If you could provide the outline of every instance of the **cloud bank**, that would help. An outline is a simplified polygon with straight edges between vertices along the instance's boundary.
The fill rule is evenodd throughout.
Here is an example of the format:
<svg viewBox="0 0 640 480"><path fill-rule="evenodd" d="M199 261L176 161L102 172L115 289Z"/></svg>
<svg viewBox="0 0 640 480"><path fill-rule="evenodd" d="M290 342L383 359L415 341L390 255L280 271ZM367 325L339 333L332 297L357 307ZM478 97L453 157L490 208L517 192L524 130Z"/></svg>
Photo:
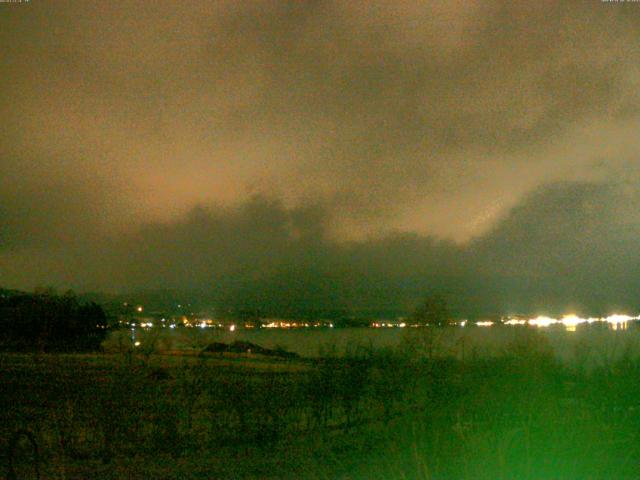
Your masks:
<svg viewBox="0 0 640 480"><path fill-rule="evenodd" d="M515 313L607 313L613 309L636 310L640 307L640 257L640 193L624 184L566 182L551 184L532 192L496 223L490 231L462 245L432 236L398 232L364 240L338 241L327 234L332 214L321 205L287 208L282 202L259 195L233 207L219 208L196 207L179 220L166 223L148 223L131 233L88 243L65 244L66 249L57 249L55 236L43 262L43 280L54 271L63 284L62 272L75 281L96 281L105 286L119 285L121 292L171 290L212 305L293 313L311 310L374 310L394 312L410 310L426 293L445 293L458 316L472 316ZM8 252L4 258L26 262L19 252Z"/></svg>

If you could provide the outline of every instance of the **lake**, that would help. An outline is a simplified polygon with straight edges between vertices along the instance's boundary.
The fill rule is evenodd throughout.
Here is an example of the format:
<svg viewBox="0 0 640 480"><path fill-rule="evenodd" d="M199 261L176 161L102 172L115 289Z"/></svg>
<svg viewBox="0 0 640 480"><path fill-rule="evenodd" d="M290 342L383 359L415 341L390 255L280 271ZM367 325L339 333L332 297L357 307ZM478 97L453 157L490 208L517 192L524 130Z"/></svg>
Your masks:
<svg viewBox="0 0 640 480"><path fill-rule="evenodd" d="M540 332L541 343L546 342L563 362L587 361L593 365L608 362L626 353L640 355L640 324L636 320L617 325L599 323L578 325L568 330L562 324L543 327L496 325L483 327L471 326L459 326L436 329L432 327L409 328L310 328L282 329L278 328L246 329L239 328L234 331L215 328L135 329L135 340L146 345L155 337L157 350L176 349L199 349L214 341L228 343L238 340L245 340L269 348L280 347L306 357L317 357L331 351L341 354L359 347L396 347L423 335L432 339L436 353L454 355L460 358L472 356L482 356L499 354L527 336L527 332ZM113 345L117 336L130 336L131 331L126 330L112 333L107 343Z"/></svg>

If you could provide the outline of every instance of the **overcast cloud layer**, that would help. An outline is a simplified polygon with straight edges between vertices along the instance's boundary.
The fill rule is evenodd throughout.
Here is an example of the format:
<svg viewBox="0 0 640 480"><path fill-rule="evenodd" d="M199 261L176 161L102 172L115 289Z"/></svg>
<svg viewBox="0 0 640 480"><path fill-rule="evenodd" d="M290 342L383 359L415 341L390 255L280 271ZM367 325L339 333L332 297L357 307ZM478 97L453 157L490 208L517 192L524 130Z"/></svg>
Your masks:
<svg viewBox="0 0 640 480"><path fill-rule="evenodd" d="M640 106L640 4L597 2L319 2L154 2L34 2L0 5L0 119L0 285L27 288L40 284L114 291L150 288L179 288L266 303L352 306L375 302L405 307L430 288L450 291L471 309L640 308L638 271Z"/></svg>

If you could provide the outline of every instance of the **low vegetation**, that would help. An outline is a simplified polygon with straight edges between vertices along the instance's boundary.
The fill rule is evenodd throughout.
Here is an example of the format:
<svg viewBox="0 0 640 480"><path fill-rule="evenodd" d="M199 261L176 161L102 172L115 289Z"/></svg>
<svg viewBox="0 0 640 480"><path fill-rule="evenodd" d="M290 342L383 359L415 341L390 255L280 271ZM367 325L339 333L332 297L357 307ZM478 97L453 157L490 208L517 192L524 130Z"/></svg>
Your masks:
<svg viewBox="0 0 640 480"><path fill-rule="evenodd" d="M498 356L455 358L444 355L418 355L415 343L392 349L351 348L347 353L311 360L205 353L196 355L120 354L0 354L0 443L6 462L11 448L14 470L23 469L23 479L33 475L33 447L26 437L10 446L16 430L30 432L37 443L41 478L159 478L284 479L631 479L640 475L640 360L628 354L607 365L586 369L558 363L542 337L527 329Z"/></svg>

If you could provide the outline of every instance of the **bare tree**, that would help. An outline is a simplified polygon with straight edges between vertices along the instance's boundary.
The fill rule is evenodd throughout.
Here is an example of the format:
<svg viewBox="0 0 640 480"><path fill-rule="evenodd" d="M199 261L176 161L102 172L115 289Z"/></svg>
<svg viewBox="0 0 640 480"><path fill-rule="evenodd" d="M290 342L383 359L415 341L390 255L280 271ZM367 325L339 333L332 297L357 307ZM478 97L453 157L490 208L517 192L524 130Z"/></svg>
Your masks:
<svg viewBox="0 0 640 480"><path fill-rule="evenodd" d="M411 316L413 323L424 325L443 326L453 323L446 298L442 295L438 294L428 294L423 300L413 313Z"/></svg>

